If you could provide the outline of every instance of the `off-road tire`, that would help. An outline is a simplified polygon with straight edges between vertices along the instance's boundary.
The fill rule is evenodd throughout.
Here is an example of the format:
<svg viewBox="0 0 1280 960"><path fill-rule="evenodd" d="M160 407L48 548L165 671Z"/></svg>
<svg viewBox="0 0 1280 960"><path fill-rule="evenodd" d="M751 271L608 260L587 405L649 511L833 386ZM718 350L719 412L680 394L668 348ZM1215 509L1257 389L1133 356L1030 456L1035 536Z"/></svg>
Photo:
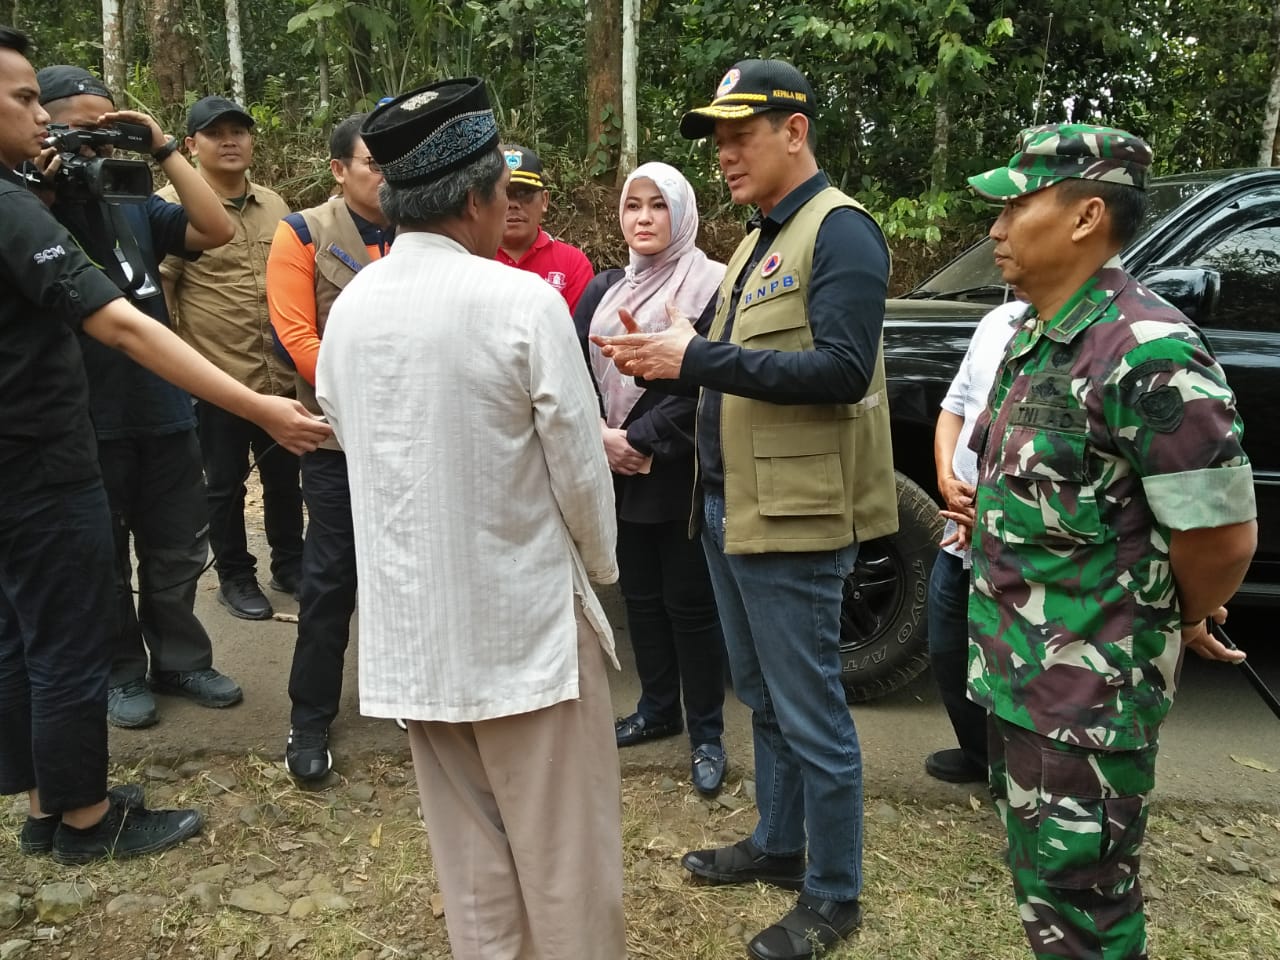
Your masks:
<svg viewBox="0 0 1280 960"><path fill-rule="evenodd" d="M900 473L896 474L899 517L899 533L860 545L855 568L846 580L841 622L842 679L849 703L870 701L905 686L928 666L927 637L927 600L929 580L944 522L938 515L939 505L917 484Z"/></svg>

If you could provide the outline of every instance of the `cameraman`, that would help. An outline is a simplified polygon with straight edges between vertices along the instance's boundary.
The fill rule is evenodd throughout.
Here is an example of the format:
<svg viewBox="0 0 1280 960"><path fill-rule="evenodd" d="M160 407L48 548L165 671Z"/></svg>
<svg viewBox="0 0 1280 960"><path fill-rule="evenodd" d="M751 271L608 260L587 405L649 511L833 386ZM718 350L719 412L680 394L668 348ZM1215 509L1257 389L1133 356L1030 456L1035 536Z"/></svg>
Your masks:
<svg viewBox="0 0 1280 960"><path fill-rule="evenodd" d="M92 263L17 175L15 168L42 152L49 116L41 105L35 72L24 55L29 43L23 34L0 25L0 795L28 792L29 816L20 833L20 848L29 854L50 851L58 862L75 863L161 852L196 833L202 822L197 811L151 811L107 794L106 688L111 656L113 546L108 505L102 485L77 332L82 331L118 349L200 397L258 422L295 454L312 450L332 432L294 401L255 394L211 366L173 334L128 304L118 288Z"/></svg>
<svg viewBox="0 0 1280 960"><path fill-rule="evenodd" d="M108 696L108 720L117 727L136 728L153 725L158 719L152 688L210 707L228 707L243 699L239 685L213 668L211 639L193 612L197 581L208 557L209 519L195 417L189 396L118 352L82 336L82 347L101 467L112 514L116 557L114 565L119 618ZM136 258L123 273L134 285L126 294L131 303L159 323L171 326L160 283L159 262L167 253L190 259L231 239L234 229L218 197L149 115L116 109L111 92L95 75L77 66L57 65L39 70L40 101L54 122L83 130L99 130L123 120L150 128L152 155L175 187L181 206L153 195L117 205L124 221L113 221L104 202L70 186L56 149L46 149L36 163L54 186L52 211L91 260L101 266L123 264L129 234L136 243ZM130 533L137 556L139 588L136 609L131 590ZM98 147L96 155L110 156L113 148ZM79 153L92 158L96 150L86 146ZM134 272L146 272L140 283Z"/></svg>

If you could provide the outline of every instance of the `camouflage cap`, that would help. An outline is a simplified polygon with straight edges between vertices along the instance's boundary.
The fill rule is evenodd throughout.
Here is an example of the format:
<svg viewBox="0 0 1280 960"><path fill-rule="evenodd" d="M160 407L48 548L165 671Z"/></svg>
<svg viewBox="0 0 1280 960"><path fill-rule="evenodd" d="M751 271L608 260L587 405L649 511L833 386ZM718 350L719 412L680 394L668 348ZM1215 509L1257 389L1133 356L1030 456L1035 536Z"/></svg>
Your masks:
<svg viewBox="0 0 1280 960"><path fill-rule="evenodd" d="M992 201L1000 202L1043 189L1066 179L1090 179L1123 184L1144 189L1147 171L1152 161L1152 150L1145 141L1123 130L1087 124L1049 124L1025 129L1019 134L1016 153L1006 165L969 178L968 183L978 194Z"/></svg>

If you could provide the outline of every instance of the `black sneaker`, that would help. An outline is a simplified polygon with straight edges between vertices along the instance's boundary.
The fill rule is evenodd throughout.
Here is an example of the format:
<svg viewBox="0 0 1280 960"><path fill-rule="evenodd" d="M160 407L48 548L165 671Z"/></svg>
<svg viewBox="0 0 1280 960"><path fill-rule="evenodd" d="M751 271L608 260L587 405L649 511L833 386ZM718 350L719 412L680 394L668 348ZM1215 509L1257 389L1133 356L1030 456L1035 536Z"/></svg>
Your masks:
<svg viewBox="0 0 1280 960"><path fill-rule="evenodd" d="M145 728L155 724L159 720L153 696L144 679L138 678L108 688L108 700L107 719L113 726L129 729Z"/></svg>
<svg viewBox="0 0 1280 960"><path fill-rule="evenodd" d="M221 584L217 595L218 602L238 618L250 620L267 620L273 616L273 608L254 578L228 580Z"/></svg>
<svg viewBox="0 0 1280 960"><path fill-rule="evenodd" d="M47 853L52 849L54 836L60 821L60 816L50 816L42 818L33 818L28 816L20 832L19 839L19 850L25 854L34 854ZM145 807L143 787L136 783L110 788L107 793L108 800L117 800L127 808L140 809Z"/></svg>
<svg viewBox="0 0 1280 960"><path fill-rule="evenodd" d="M123 859L160 852L181 843L199 832L203 824L203 816L197 810L148 810L144 808L129 808L115 798L110 798L108 811L96 826L83 830L75 829L61 822L53 835L52 858L60 864L82 864L103 859Z"/></svg>
<svg viewBox="0 0 1280 960"><path fill-rule="evenodd" d="M328 748L328 729L318 731L308 730L291 730L287 744L285 758L287 768L291 775L302 781L317 781L326 777L332 769L333 763L332 755Z"/></svg>
<svg viewBox="0 0 1280 960"><path fill-rule="evenodd" d="M271 577L268 586L271 590L293 596L295 600L299 598L301 575L297 573L277 572Z"/></svg>
<svg viewBox="0 0 1280 960"><path fill-rule="evenodd" d="M238 704L243 698L242 690L236 682L213 668L189 671L157 671L152 674L151 687L158 693L184 697L206 707L223 708Z"/></svg>

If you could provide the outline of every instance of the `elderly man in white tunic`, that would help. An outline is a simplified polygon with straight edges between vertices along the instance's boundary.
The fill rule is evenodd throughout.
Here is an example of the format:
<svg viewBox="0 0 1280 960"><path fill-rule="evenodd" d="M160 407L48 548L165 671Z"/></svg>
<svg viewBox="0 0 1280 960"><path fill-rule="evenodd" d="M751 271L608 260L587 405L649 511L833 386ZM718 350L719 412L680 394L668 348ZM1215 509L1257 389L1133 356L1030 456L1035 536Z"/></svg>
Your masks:
<svg viewBox="0 0 1280 960"><path fill-rule="evenodd" d="M605 660L615 661L611 631L590 585L615 581L615 518L609 469L599 441L597 401L562 297L538 278L492 260L505 228L507 168L498 147L498 130L481 80L447 80L400 97L369 115L360 134L386 179L379 199L398 236L390 254L362 270L340 295L329 316L318 362L317 396L348 457L359 581L359 699L363 715L406 719L423 809L455 960L617 960L624 957L619 773Z"/></svg>

